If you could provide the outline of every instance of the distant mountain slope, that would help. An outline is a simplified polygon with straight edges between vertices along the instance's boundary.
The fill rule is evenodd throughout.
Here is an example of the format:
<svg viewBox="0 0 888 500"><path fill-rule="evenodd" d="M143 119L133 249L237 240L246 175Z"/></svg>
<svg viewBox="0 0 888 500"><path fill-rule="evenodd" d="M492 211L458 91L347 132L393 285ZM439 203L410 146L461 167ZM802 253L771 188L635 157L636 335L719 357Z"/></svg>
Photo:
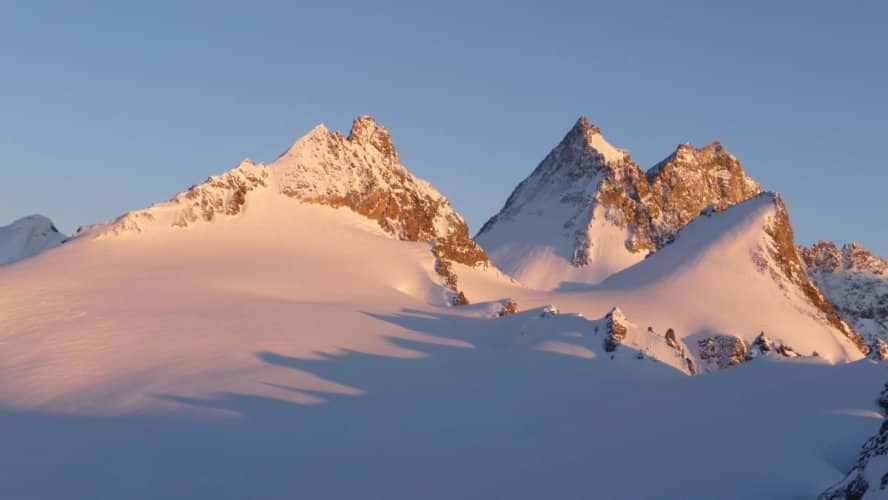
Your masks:
<svg viewBox="0 0 888 500"><path fill-rule="evenodd" d="M698 150L689 144L680 145L674 153L645 173L631 158L627 151L612 147L598 129L582 116L561 142L513 192L502 209L483 226L476 238L489 253L495 264L528 286L549 289L571 282L594 283L641 260L644 256L668 243L682 226L699 215L707 205L722 209L757 195L762 189L745 174L738 161L716 142Z"/></svg>
<svg viewBox="0 0 888 500"><path fill-rule="evenodd" d="M65 241L66 236L57 230L50 219L40 215L31 215L17 220L6 226L0 227L0 265L9 264L33 256L57 246Z"/></svg>
<svg viewBox="0 0 888 500"><path fill-rule="evenodd" d="M845 244L840 250L834 243L821 241L813 246L801 249L807 271L835 306L842 317L854 326L870 346L871 356L877 359L888 359L888 262L866 250L863 246L853 243Z"/></svg>
<svg viewBox="0 0 888 500"><path fill-rule="evenodd" d="M284 196L300 202L346 208L374 221L391 237L406 241L429 242L437 264L438 272L455 293L454 300L462 304L466 299L459 289L452 263L484 268L489 265L487 256L471 237L464 219L452 209L448 200L429 183L414 176L401 164L388 131L369 116L358 116L348 137L320 125L298 140L279 158L267 166L246 160L233 170L213 177L164 203L126 214L99 232L99 237L107 238L162 229L187 227L241 214L249 210L253 199L262 196Z"/></svg>
<svg viewBox="0 0 888 500"><path fill-rule="evenodd" d="M762 333L804 356L820 356L834 362L860 359L867 348L855 331L839 318L834 309L806 275L792 239L792 230L782 201L774 194L764 193L721 212L700 217L681 230L674 241L643 261L584 291L568 294L557 303L563 307L576 307L581 300L592 303L608 300L620 307L631 320L641 325L650 325L660 333L672 327L677 338L684 342L698 364L708 364L703 351L718 347L742 350L741 359Z"/></svg>

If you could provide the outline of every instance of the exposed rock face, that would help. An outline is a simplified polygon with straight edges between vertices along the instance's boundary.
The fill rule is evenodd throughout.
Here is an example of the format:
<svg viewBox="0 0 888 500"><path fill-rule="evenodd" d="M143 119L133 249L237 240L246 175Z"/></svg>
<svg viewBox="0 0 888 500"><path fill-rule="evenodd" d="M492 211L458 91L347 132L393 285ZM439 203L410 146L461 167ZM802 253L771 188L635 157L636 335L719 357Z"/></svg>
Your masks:
<svg viewBox="0 0 888 500"><path fill-rule="evenodd" d="M7 226L0 226L0 265L9 264L38 254L62 244L66 239L65 235L58 231L50 219L40 215L31 215L17 220Z"/></svg>
<svg viewBox="0 0 888 500"><path fill-rule="evenodd" d="M869 345L870 347L870 358L880 361L888 360L888 342L876 336Z"/></svg>
<svg viewBox="0 0 888 500"><path fill-rule="evenodd" d="M822 241L808 248L801 247L800 251L806 265L807 272L819 286L830 301L834 304L839 315L859 332L869 346L871 358L883 360L888 356L888 349L885 342L888 338L888 262L871 253L859 244L849 243L839 248L833 243Z"/></svg>
<svg viewBox="0 0 888 500"><path fill-rule="evenodd" d="M467 223L451 208L448 200L427 182L414 176L401 164L388 131L369 116L360 116L355 119L348 137L319 125L292 145L284 154L267 166L247 161L227 173L213 177L164 203L124 215L103 231L100 238L142 231L155 227L186 227L193 224L210 222L220 216L236 216L249 209L249 199L259 191L268 191L272 195L283 195L302 202L347 208L374 221L389 235L400 240L431 243L437 270L445 284L454 290L454 302L464 302L466 297L458 292L456 275L450 263L458 263L473 267L489 265L486 254L469 235Z"/></svg>
<svg viewBox="0 0 888 500"><path fill-rule="evenodd" d="M679 229L698 216L704 208L711 207L719 211L758 195L762 188L746 174L737 158L727 152L719 142L714 142L702 148L696 149L689 143L681 144L673 154L650 169L646 174L659 209L652 223L652 238L658 248L672 240Z"/></svg>
<svg viewBox="0 0 888 500"><path fill-rule="evenodd" d="M402 240L435 242L438 257L471 266L487 264L487 256L469 235L466 223L450 206L448 200L428 183L412 175L400 162L391 140L389 131L368 116L358 116L348 137L320 126L298 141L268 168L276 175L282 194L305 201L338 207L344 206L377 222L385 231Z"/></svg>
<svg viewBox="0 0 888 500"><path fill-rule="evenodd" d="M704 208L711 205L720 210L750 198L761 192L761 188L745 174L738 160L716 142L698 150L689 144L683 144L671 155L645 173L631 158L627 151L615 148L604 139L599 129L582 116L561 142L512 193L502 210L483 226L476 238L492 253L495 262L509 272L511 267L522 268L521 263L511 265L498 255L497 250L521 240L522 234L509 226L521 224L540 225L540 219L559 230L546 236L549 240L538 242L543 246L559 249L562 257L575 267L601 266L611 272L616 272L644 256L670 242L680 228L699 215ZM623 246L624 256L603 255L596 247L616 244ZM618 235L622 241L615 243L602 234L606 233Z"/></svg>
<svg viewBox="0 0 888 500"><path fill-rule="evenodd" d="M320 126L298 141L269 167L277 179L282 194L308 202L348 208L377 222L381 228L393 236L402 240L431 242L436 260L436 271L456 294L453 304L467 303L466 297L458 289L457 277L452 268L451 261L472 267L488 265L487 256L469 235L467 223L450 207L449 201L428 183L413 176L400 162L388 131L369 116L358 116L348 137Z"/></svg>
<svg viewBox="0 0 888 500"><path fill-rule="evenodd" d="M177 195L168 202L152 206L147 209L128 213L113 223L104 234L109 235L117 235L129 232L141 232L146 222L155 221L158 211L167 211L171 216L171 227L187 227L199 222L209 222L218 216L233 216L239 214L244 208L247 195L250 191L268 187L269 171L262 165L247 159L235 168L223 174L210 177L202 184L193 186L186 191Z"/></svg>
<svg viewBox="0 0 888 500"><path fill-rule="evenodd" d="M696 364L682 342L678 340L674 331L672 328L668 328L664 336L667 346L675 350L680 357L684 360L690 375L696 375L697 373Z"/></svg>
<svg viewBox="0 0 888 500"><path fill-rule="evenodd" d="M605 317L605 321L606 329L604 341L604 348L606 352L614 352L626 337L628 332L626 319L623 313L618 307L614 307Z"/></svg>
<svg viewBox="0 0 888 500"><path fill-rule="evenodd" d="M856 464L844 479L821 494L818 498L824 500L841 500L877 498L884 498L888 492L888 420L884 420L881 425L878 434L872 437L863 445ZM883 411L888 411L888 383L880 394L879 402Z"/></svg>
<svg viewBox="0 0 888 500"><path fill-rule="evenodd" d="M703 363L709 365L710 369L714 368L723 369L741 364L746 360L746 346L740 338L734 336L722 335L716 335L698 340L698 356Z"/></svg>
<svg viewBox="0 0 888 500"><path fill-rule="evenodd" d="M749 361L759 357L766 356L795 357L801 356L790 347L771 339L761 332L747 349L746 360Z"/></svg>
<svg viewBox="0 0 888 500"><path fill-rule="evenodd" d="M761 253L753 257L760 266L761 272L769 272L779 281L781 277L787 280L800 290L811 304L822 314L822 318L838 330L858 347L865 355L870 350L859 334L846 322L839 316L834 306L807 274L794 239L794 235L785 206L778 194L766 193L760 196L768 196L772 197L776 207L775 215L769 226L764 229L771 239L767 248L762 248ZM767 253L770 258L766 258L762 253Z"/></svg>
<svg viewBox="0 0 888 500"><path fill-rule="evenodd" d="M511 298L508 298L503 302L501 310L498 312L498 316L501 317L507 316L520 312L518 302Z"/></svg>

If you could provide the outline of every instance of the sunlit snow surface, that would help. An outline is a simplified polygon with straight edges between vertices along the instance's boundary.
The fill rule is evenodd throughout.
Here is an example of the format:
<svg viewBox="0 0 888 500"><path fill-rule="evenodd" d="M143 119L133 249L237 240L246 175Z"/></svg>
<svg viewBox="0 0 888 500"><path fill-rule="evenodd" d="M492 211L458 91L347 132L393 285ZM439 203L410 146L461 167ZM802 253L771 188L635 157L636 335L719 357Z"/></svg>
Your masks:
<svg viewBox="0 0 888 500"><path fill-rule="evenodd" d="M255 196L240 215L186 228L98 239L86 235L42 255L0 269L0 498L770 498L811 497L844 476L861 444L880 424L873 400L886 376L885 366L858 359L850 345L806 312L805 305L752 265L749 253L761 244L761 227L770 215L768 202L751 202L687 227L674 245L600 284L547 293L523 288L493 270L458 269L460 285L476 306L449 308L427 244L392 240L373 223L344 209L305 205L281 196ZM671 327L691 349L699 335L725 332L750 340L762 330L807 355L816 349L821 357L781 362L763 359L708 375L689 377L656 336ZM602 350L601 317L617 304L632 324L627 342L612 355ZM517 298L523 313L497 319L495 299ZM557 316L542 314L549 303L562 310Z"/></svg>

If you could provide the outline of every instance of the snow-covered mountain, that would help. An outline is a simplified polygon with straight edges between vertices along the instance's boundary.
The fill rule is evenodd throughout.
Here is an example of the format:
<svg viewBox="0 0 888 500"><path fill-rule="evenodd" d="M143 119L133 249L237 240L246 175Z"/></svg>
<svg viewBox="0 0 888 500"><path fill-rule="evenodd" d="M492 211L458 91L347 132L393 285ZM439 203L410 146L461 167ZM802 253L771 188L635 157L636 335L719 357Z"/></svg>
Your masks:
<svg viewBox="0 0 888 500"><path fill-rule="evenodd" d="M431 243L431 251L436 259L436 269L455 294L453 301L464 303L467 299L458 288L458 278L453 269L453 264L485 268L489 265L487 256L471 237L464 219L452 209L448 200L429 183L414 176L401 164L388 131L369 116L359 116L354 121L348 137L319 125L297 141L279 158L267 166L246 159L235 168L177 195L167 202L126 214L97 233L100 238L117 237L128 234L187 227L239 215L249 210L255 199L264 196L283 196L299 202L346 208L376 222L383 231L399 240Z"/></svg>
<svg viewBox="0 0 888 500"><path fill-rule="evenodd" d="M574 284L550 290L525 286L491 265L445 197L403 168L385 129L368 117L359 117L348 136L318 126L268 166L248 161L165 202L83 230L56 250L0 268L0 430L0 498L359 498L373 496L392 498L655 498L812 498L846 475L877 418L870 401L884 380L884 367L863 358L862 343L808 278L781 198L749 182L733 158L716 145L697 150L685 145L647 175L582 120L558 158L576 155L576 169L538 178L539 195L518 195L514 222L507 215L491 223L504 228L532 218L526 208L549 210L539 220L577 210L574 229L587 234L589 267L608 256L629 257L599 282L577 275ZM580 190L596 207L564 201L559 189ZM526 227L531 242L538 236L563 237L543 225Z"/></svg>
<svg viewBox="0 0 888 500"><path fill-rule="evenodd" d="M627 318L639 325L639 335L645 335L644 326L649 326L665 340L664 332L670 330L686 354L682 356L698 366L696 371L712 371L741 363L757 354L749 350L755 345L778 343L799 354L824 357L832 362L861 359L865 347L858 335L842 320L805 273L795 246L787 212L779 197L771 193L763 194L720 212L712 212L696 219L683 228L671 243L634 266L613 275L598 285L560 297L558 304L579 307L576 299L589 303L610 302L620 307Z"/></svg>
<svg viewBox="0 0 888 500"><path fill-rule="evenodd" d="M496 265L526 285L537 288L551 289L570 282L594 283L641 260L648 254L669 243L679 229L710 205L720 210L761 193L761 188L745 174L738 160L716 142L698 150L689 144L682 144L667 158L645 172L633 161L627 151L613 147L585 117L581 117L563 139L513 192L502 209L483 226L475 238L488 252Z"/></svg>
<svg viewBox="0 0 888 500"><path fill-rule="evenodd" d="M31 215L17 220L6 226L0 227L0 265L12 263L33 256L62 244L66 238L54 225L50 219L40 215Z"/></svg>
<svg viewBox="0 0 888 500"><path fill-rule="evenodd" d="M801 248L807 271L835 306L841 317L851 324L864 338L870 347L872 358L883 360L888 358L888 262L866 250L861 244L849 243L839 248L834 243L822 241L808 247Z"/></svg>

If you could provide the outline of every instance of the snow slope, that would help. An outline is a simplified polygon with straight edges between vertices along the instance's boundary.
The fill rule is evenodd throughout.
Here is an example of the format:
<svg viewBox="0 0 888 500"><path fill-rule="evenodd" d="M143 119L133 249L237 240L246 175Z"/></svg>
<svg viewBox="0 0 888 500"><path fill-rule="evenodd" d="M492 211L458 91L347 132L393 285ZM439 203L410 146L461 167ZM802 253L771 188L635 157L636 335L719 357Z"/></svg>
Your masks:
<svg viewBox="0 0 888 500"><path fill-rule="evenodd" d="M146 232L123 238L79 238L44 256L0 269L0 346L0 405L0 496L7 498L356 498L620 497L655 498L810 497L841 479L855 459L859 443L878 425L879 416L869 408L885 372L869 362L831 366L820 360L777 362L764 359L704 377L688 377L671 365L658 336L646 331L648 307L658 302L656 332L671 324L681 333L720 316L691 293L685 302L660 303L678 289L664 273L636 296L619 290L632 276L595 290L541 294L477 270L463 281L469 293L491 301L507 291L521 303L523 312L497 319L491 303L448 308L425 243L394 240L377 223L351 211L268 196L253 199L247 212L182 229ZM629 334L613 353L604 349L607 304L620 302ZM744 208L743 214L766 215L767 203ZM561 314L546 314L541 305L558 300ZM751 330L735 317L727 319L733 332ZM646 334L653 350L638 347ZM719 223L726 236L739 230ZM822 328L811 333L826 345Z"/></svg>
<svg viewBox="0 0 888 500"><path fill-rule="evenodd" d="M31 215L17 220L6 226L0 227L0 265L9 264L33 256L62 244L67 237L57 230L49 218L39 215Z"/></svg>

